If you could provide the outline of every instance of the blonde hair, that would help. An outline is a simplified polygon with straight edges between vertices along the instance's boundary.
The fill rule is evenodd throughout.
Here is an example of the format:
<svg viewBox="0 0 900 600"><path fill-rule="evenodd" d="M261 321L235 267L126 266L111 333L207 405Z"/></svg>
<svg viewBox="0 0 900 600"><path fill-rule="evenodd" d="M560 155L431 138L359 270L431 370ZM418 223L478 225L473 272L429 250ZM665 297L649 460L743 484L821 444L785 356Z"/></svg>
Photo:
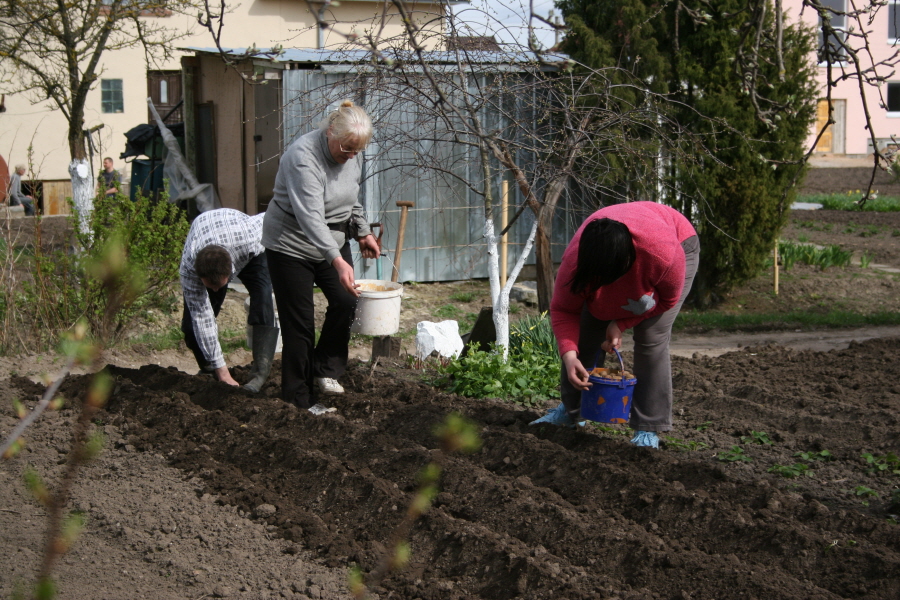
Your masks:
<svg viewBox="0 0 900 600"><path fill-rule="evenodd" d="M321 125L322 130L331 130L333 137L340 141L346 141L352 138L356 138L364 146L368 144L373 134L373 129L371 121L364 109L356 105L350 100L344 100L337 109L331 112Z"/></svg>
<svg viewBox="0 0 900 600"><path fill-rule="evenodd" d="M26 170L26 166L23 164L18 164L14 166L14 170L17 171L24 171Z"/></svg>

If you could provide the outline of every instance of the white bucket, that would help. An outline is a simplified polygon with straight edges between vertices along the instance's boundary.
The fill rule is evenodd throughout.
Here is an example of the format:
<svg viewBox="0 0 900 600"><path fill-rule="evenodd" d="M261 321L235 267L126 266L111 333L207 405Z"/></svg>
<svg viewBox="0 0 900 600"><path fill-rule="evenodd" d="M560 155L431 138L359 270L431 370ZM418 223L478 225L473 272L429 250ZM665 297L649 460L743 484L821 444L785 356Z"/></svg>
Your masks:
<svg viewBox="0 0 900 600"><path fill-rule="evenodd" d="M357 306L354 320L351 326L351 332L368 335L379 336L391 335L399 331L401 298L403 287L400 283L380 280L356 280L361 294Z"/></svg>

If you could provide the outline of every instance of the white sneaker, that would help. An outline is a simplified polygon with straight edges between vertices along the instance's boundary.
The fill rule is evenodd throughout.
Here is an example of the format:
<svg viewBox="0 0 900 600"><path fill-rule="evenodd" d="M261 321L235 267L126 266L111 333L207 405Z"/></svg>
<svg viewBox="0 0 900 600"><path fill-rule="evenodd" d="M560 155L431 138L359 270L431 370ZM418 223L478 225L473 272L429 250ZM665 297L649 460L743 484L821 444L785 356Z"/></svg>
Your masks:
<svg viewBox="0 0 900 600"><path fill-rule="evenodd" d="M345 392L344 388L340 385L338 381L332 378L316 378L315 382L320 392L325 393L341 394Z"/></svg>

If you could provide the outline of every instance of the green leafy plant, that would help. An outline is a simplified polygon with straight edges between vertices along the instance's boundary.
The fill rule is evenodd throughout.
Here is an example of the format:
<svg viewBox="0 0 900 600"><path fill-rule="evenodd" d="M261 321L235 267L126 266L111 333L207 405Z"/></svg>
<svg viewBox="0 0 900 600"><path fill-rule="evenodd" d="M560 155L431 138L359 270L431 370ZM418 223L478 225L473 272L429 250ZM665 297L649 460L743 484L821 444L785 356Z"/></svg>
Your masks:
<svg viewBox="0 0 900 600"><path fill-rule="evenodd" d="M831 452L827 450L823 450L819 452L798 452L793 455L796 457L807 462L820 461L832 461L834 458Z"/></svg>
<svg viewBox="0 0 900 600"><path fill-rule="evenodd" d="M842 250L839 246L831 245L824 247L819 247L808 244L800 244L787 241L778 241L778 252L781 263L785 271L789 271L797 262L817 267L821 270L825 270L830 267L845 267L851 263L852 255L850 251Z"/></svg>
<svg viewBox="0 0 900 600"><path fill-rule="evenodd" d="M510 325L510 354L520 353L524 347L529 345L537 352L555 357L558 355L556 341L547 312L537 315L525 317Z"/></svg>
<svg viewBox="0 0 900 600"><path fill-rule="evenodd" d="M682 439L666 436L665 439L667 445L680 451L693 451L708 449L708 444L698 441L691 440L687 441Z"/></svg>
<svg viewBox="0 0 900 600"><path fill-rule="evenodd" d="M633 432L630 428L620 428L596 422L589 422L590 425L600 432L617 436L631 436Z"/></svg>
<svg viewBox="0 0 900 600"><path fill-rule="evenodd" d="M774 445L766 432L756 431L751 431L751 436L741 436L740 440L744 443L753 443L763 445Z"/></svg>
<svg viewBox="0 0 900 600"><path fill-rule="evenodd" d="M873 489L866 486L861 485L857 486L849 491L854 495L860 497L879 497L878 492Z"/></svg>
<svg viewBox="0 0 900 600"><path fill-rule="evenodd" d="M882 456L876 456L871 453L865 453L861 456L865 460L867 467L867 473L872 474L889 474L900 475L900 458L891 451L887 454Z"/></svg>
<svg viewBox="0 0 900 600"><path fill-rule="evenodd" d="M730 450L718 454L717 459L723 462L749 462L753 460L750 456L746 455L745 451L739 446L733 445Z"/></svg>
<svg viewBox="0 0 900 600"><path fill-rule="evenodd" d="M881 231L879 227L872 225L870 225L863 230L859 235L862 237L873 237L878 235Z"/></svg>
<svg viewBox="0 0 900 600"><path fill-rule="evenodd" d="M80 254L86 261L86 279L82 285L85 314L94 335L101 334L104 341L111 341L119 337L138 311L145 307L163 304L170 299L172 282L177 281L182 249L189 227L183 211L169 201L164 193L158 202L139 194L133 202L121 194L97 197L87 231L82 231L76 220L76 236L82 249ZM97 317L105 310L110 298L109 285L104 282L105 272L91 265L97 264L97 259L114 251L111 246L118 248L125 273L123 278L138 282L142 289L140 294L122 298L113 321L106 330L100 330Z"/></svg>
<svg viewBox="0 0 900 600"><path fill-rule="evenodd" d="M465 357L449 361L446 365L438 366L438 372L445 378L441 383L451 392L470 397L491 397L508 399L525 406L538 406L548 399L559 397L558 385L559 377L559 358L536 351L532 344L524 343L516 352L510 351L508 362L494 347L488 351L479 351L472 345Z"/></svg>
<svg viewBox="0 0 900 600"><path fill-rule="evenodd" d="M694 429L699 432L703 432L707 430L712 424L712 421L705 421L699 425Z"/></svg>
<svg viewBox="0 0 900 600"><path fill-rule="evenodd" d="M769 468L766 472L774 473L786 478L795 478L804 475L812 477L814 474L807 464L797 463L793 465L784 465L776 464Z"/></svg>
<svg viewBox="0 0 900 600"><path fill-rule="evenodd" d="M865 269L870 267L872 260L872 256L868 252L864 252L860 257L860 264L861 268Z"/></svg>

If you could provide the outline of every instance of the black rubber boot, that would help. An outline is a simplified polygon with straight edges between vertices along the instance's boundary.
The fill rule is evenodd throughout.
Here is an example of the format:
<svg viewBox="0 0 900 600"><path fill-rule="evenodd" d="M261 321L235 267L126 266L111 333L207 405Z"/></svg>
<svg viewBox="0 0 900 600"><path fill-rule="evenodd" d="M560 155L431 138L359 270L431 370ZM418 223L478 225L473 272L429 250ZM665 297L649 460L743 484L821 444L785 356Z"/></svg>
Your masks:
<svg viewBox="0 0 900 600"><path fill-rule="evenodd" d="M251 380L243 386L246 390L256 393L262 388L270 371L278 340L279 328L275 327L257 325L253 326L252 339L253 366L251 370Z"/></svg>

